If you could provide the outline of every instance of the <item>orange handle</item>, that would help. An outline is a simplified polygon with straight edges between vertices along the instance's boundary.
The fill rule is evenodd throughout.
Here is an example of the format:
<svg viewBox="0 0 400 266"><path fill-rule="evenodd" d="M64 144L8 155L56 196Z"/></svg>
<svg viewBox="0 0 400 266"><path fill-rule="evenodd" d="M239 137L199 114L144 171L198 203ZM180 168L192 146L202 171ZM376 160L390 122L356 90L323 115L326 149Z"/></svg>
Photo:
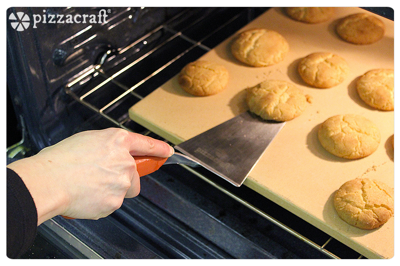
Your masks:
<svg viewBox="0 0 400 266"><path fill-rule="evenodd" d="M168 158L164 158L149 156L137 156L139 157L134 157L136 164L137 168L137 172L138 172L140 177L147 175L156 171L165 163Z"/></svg>
<svg viewBox="0 0 400 266"><path fill-rule="evenodd" d="M134 157L136 164L137 168L137 172L138 172L140 177L147 175L156 171L165 163L168 158L164 158L149 156L137 156L139 157ZM62 216L63 218L68 219L75 219L67 216Z"/></svg>

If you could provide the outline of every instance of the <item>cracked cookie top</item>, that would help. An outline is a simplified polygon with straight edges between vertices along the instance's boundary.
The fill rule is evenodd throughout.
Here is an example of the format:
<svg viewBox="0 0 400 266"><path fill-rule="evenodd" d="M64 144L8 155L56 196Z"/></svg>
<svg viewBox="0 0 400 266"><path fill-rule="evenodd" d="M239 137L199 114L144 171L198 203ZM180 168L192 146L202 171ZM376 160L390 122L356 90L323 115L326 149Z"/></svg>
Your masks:
<svg viewBox="0 0 400 266"><path fill-rule="evenodd" d="M351 114L345 115L337 115L329 118L320 125L318 132L318 138L322 146L330 153L339 157L349 159L359 159L370 155L378 148L380 141L380 131L374 123L363 116Z"/></svg>
<svg viewBox="0 0 400 266"><path fill-rule="evenodd" d="M381 39L384 35L385 31L385 26L383 22L375 16L365 13L357 13L345 17L339 21L339 22L336 26L336 31L339 36L344 40L350 43L362 45L369 44L376 42Z"/></svg>
<svg viewBox="0 0 400 266"><path fill-rule="evenodd" d="M332 18L335 12L335 8L333 7L286 7L285 10L288 16L295 20L307 23L311 23L312 24L324 22Z"/></svg>
<svg viewBox="0 0 400 266"><path fill-rule="evenodd" d="M231 52L236 59L248 65L256 67L263 67L276 64L282 61L288 53L289 49L289 45L285 38L277 32L265 29L252 29L240 33L234 40L231 46Z"/></svg>
<svg viewBox="0 0 400 266"><path fill-rule="evenodd" d="M393 69L375 69L367 72L363 75L357 80L357 91L361 99L370 106L377 109L387 111L394 111L394 73Z"/></svg>
<svg viewBox="0 0 400 266"><path fill-rule="evenodd" d="M310 101L310 96L306 95L299 89L289 82L277 80L267 80L255 86L247 89L246 101L250 111L258 115L266 120L283 121L288 121L293 119L303 113Z"/></svg>
<svg viewBox="0 0 400 266"><path fill-rule="evenodd" d="M349 67L347 62L341 57L335 54L327 52L317 52L309 55L303 58L300 62L298 66L298 72L303 80L308 84L314 87L321 88L330 88L335 86L343 82L346 78L349 72Z"/></svg>
<svg viewBox="0 0 400 266"><path fill-rule="evenodd" d="M186 65L181 71L178 77L178 82L181 87L187 92L193 95L198 96L207 96L216 94L225 89L228 83L229 78L229 74L226 68L219 64L213 62L202 60L197 60L199 61L192 62Z"/></svg>
<svg viewBox="0 0 400 266"><path fill-rule="evenodd" d="M366 178L356 178L345 183L337 190L334 196L334 206L340 218L349 224L362 229L374 229L379 227L386 223L394 214L394 190L384 183L379 181Z"/></svg>

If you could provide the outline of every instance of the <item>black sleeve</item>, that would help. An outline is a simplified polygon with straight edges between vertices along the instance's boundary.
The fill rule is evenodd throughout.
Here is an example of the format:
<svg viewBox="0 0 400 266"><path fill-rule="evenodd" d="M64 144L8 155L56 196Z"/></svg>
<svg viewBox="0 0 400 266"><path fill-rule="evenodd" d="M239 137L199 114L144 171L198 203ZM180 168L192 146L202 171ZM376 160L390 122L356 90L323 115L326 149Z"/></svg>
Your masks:
<svg viewBox="0 0 400 266"><path fill-rule="evenodd" d="M13 171L7 168L7 256L10 258L17 258L24 254L32 245L36 236L37 228L37 212L35 204L29 191L20 177Z"/></svg>

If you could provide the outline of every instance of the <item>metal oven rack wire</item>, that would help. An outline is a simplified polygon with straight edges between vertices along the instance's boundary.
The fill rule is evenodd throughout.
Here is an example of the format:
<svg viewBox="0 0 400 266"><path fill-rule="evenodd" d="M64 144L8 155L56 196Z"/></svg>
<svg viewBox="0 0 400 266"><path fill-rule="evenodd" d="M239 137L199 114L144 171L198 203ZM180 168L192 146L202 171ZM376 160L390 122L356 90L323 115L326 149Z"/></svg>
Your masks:
<svg viewBox="0 0 400 266"><path fill-rule="evenodd" d="M140 89L150 83L157 88L157 83L161 85L176 74L176 70L171 72L167 69L175 64L175 69L179 69L184 63L191 59L192 61L213 48L206 44L209 37L218 33L236 22L242 14L239 13L198 40L186 35L185 31L200 21L201 17L177 31L169 22L156 28L128 46L117 50L108 50L101 58L99 63L87 69L78 77L68 83L65 87L65 92L77 102L85 106L117 126L132 131L137 132L136 126L132 126L134 122L130 120L127 111L130 106L144 98L146 94L141 93ZM306 232L299 232L291 228L269 214L238 196L219 184L211 180L203 174L188 167L182 166L211 185L269 221L303 241L330 258L338 259L342 256L329 249L336 240L327 235L324 243L318 244L308 237ZM141 63L152 59L161 48L180 42L185 43L184 49L179 50L154 69L151 69L132 85L124 83L125 77L134 75ZM150 81L162 72L164 78L154 82ZM171 22L178 20L185 13L183 12L174 17ZM139 127L142 134L151 134L151 132ZM104 94L109 95L107 100L99 100ZM119 61L118 67L111 68L106 65L115 66L117 61ZM364 257L358 254L355 258L360 259ZM193 56L187 55L196 50Z"/></svg>

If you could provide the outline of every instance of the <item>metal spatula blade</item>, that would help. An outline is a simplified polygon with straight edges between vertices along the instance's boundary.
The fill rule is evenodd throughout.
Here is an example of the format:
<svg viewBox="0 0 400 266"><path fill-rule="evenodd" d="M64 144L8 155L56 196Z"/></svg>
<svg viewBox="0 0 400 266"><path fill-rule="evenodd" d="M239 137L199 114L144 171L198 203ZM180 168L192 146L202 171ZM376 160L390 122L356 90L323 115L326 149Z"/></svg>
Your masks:
<svg viewBox="0 0 400 266"><path fill-rule="evenodd" d="M241 186L247 176L274 138L286 123L284 122L265 121L249 112L245 112L213 128L190 139L174 147L177 150L191 158L207 169L236 186Z"/></svg>

